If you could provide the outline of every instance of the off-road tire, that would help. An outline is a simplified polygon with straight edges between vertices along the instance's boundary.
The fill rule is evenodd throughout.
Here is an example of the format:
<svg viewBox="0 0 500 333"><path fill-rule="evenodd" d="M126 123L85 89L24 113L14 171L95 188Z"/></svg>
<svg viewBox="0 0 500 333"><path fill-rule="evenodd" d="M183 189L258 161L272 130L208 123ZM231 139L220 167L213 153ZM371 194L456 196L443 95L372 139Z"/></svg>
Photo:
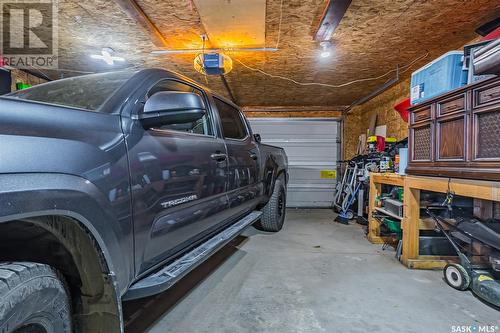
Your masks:
<svg viewBox="0 0 500 333"><path fill-rule="evenodd" d="M272 195L267 203L262 210L262 216L260 220L254 226L259 230L270 232L276 232L282 229L285 217L286 208L286 193L284 179L281 177L276 180Z"/></svg>
<svg viewBox="0 0 500 333"><path fill-rule="evenodd" d="M5 262L0 264L0 333L68 333L72 332L70 304L67 290L63 281L55 269L47 265L29 262Z"/></svg>

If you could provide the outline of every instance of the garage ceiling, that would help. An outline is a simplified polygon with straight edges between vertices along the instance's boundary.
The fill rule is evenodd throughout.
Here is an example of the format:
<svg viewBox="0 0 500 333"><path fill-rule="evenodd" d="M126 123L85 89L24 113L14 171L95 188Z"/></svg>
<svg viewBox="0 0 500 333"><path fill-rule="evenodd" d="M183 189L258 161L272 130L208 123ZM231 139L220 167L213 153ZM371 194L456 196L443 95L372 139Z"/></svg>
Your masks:
<svg viewBox="0 0 500 333"><path fill-rule="evenodd" d="M278 78L271 78L254 69L259 69L273 75L287 77L302 83L315 82L336 85L349 81L379 76L399 66L403 66L428 53L426 57L418 61L402 75L408 76L411 71L451 49L457 49L477 36L473 31L477 27L500 14L500 10L495 1L487 0L464 1L460 0L421 1L409 0L353 0L332 38L332 57L324 59L319 57L319 44L312 39L326 4L323 0L205 0L135 0L165 38L165 48L201 48L201 34L207 33L209 37L208 47L222 46L225 41L240 46L256 46L276 47L281 15L282 21L277 52L229 52L234 61L234 70L225 76L238 104L245 106L325 106L333 108L349 105L390 79L393 73L376 80L365 81L339 88L320 86L303 86ZM66 0L59 3L60 65L65 75L74 75L83 72L97 72L115 69L90 59L88 55L98 53L104 47L110 47L127 60L126 66L162 67L182 73L227 96L227 91L220 77L204 77L193 70L193 54L169 55L154 55L150 52L158 49L148 32L127 15L114 0ZM233 21L237 23L234 30L229 29ZM242 6L249 6L247 11L241 12ZM48 73L53 77L58 77L58 73ZM242 45L246 39L249 45ZM207 4L217 4L213 8ZM250 26L252 30L244 33ZM241 30L241 34L233 33Z"/></svg>
<svg viewBox="0 0 500 333"><path fill-rule="evenodd" d="M210 38L211 45L218 48L253 47L264 47L266 43L266 0L254 0L250 1L246 0L193 0L200 16L202 24L207 34Z"/></svg>

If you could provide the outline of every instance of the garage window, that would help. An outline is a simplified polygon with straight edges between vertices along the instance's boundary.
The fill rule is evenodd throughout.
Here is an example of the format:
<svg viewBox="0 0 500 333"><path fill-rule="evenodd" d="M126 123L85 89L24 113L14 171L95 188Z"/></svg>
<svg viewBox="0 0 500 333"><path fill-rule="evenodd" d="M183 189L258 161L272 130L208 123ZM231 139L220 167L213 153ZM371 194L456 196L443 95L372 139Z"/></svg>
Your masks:
<svg viewBox="0 0 500 333"><path fill-rule="evenodd" d="M219 112L222 124L223 133L225 138L234 139L238 139L240 140L246 138L248 134L248 132L243 120L242 116L239 110L228 104L216 98L215 99L215 103Z"/></svg>

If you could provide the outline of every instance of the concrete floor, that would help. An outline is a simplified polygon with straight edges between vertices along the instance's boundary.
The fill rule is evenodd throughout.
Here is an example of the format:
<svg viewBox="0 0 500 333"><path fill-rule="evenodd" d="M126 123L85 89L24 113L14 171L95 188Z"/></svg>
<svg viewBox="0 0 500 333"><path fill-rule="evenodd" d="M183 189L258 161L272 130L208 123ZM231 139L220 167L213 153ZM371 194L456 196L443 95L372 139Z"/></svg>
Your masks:
<svg viewBox="0 0 500 333"><path fill-rule="evenodd" d="M138 301L124 303L127 333L138 332L162 333L167 332L197 333L206 332L442 332L453 332L453 326L492 325L495 333L500 331L500 312L484 304L469 292L460 292L448 287L442 279L442 271L428 271L408 270L395 260L393 251L382 251L380 245L369 244L360 225L347 226L332 222L334 215L330 210L288 210L284 230L275 234L262 233L251 228L184 279L172 289L158 296Z"/></svg>

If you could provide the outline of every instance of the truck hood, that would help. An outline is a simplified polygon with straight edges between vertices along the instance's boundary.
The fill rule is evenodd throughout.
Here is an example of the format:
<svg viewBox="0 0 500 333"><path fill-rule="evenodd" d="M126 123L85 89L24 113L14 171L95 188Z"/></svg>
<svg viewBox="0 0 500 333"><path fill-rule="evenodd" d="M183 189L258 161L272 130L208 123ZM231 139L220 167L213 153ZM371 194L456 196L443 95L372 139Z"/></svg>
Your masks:
<svg viewBox="0 0 500 333"><path fill-rule="evenodd" d="M62 173L84 176L94 172L96 168L104 168L125 156L124 140L120 125L120 117L116 115L103 114L87 111L6 98L0 98L0 173L29 173L33 172Z"/></svg>

